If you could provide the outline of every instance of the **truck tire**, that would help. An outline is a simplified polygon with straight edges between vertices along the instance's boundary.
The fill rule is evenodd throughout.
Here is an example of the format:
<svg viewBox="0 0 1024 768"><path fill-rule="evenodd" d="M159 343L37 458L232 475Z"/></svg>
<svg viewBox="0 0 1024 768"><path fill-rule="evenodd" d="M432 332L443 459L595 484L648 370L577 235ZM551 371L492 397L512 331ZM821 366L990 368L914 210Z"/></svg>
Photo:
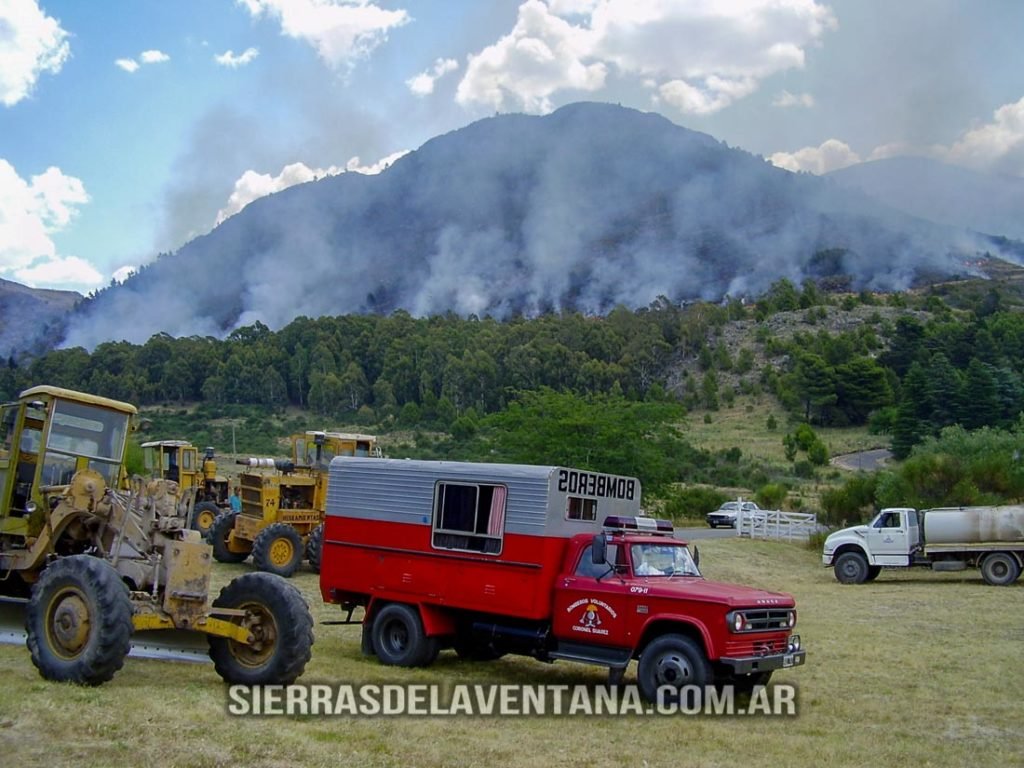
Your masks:
<svg viewBox="0 0 1024 768"><path fill-rule="evenodd" d="M253 543L253 563L258 570L278 575L287 578L295 573L303 559L304 547L301 536L295 528L285 523L273 523L259 532Z"/></svg>
<svg viewBox="0 0 1024 768"><path fill-rule="evenodd" d="M207 534L208 542L212 545L214 558L220 563L241 563L248 557L248 553L233 552L228 547L228 539L235 526L235 520L237 513L230 511L223 511L215 519Z"/></svg>
<svg viewBox="0 0 1024 768"><path fill-rule="evenodd" d="M257 685L288 685L301 675L310 658L313 641L313 620L308 605L299 590L283 578L269 573L254 572L245 574L233 580L223 588L212 604L214 608L240 609L246 611L246 617L231 617L230 621L246 625L255 642L247 644L228 638L209 635L209 654L220 677L229 684Z"/></svg>
<svg viewBox="0 0 1024 768"><path fill-rule="evenodd" d="M699 700L704 687L712 682L712 669L701 647L691 638L676 634L667 634L653 640L644 649L640 657L637 674L637 679L641 694L648 701L658 703L661 694L660 702L678 702L684 700L690 702Z"/></svg>
<svg viewBox="0 0 1024 768"><path fill-rule="evenodd" d="M208 533L216 518L221 512L220 508L214 503L209 501L204 501L196 504L193 510L192 523L191 528L198 531L205 537Z"/></svg>
<svg viewBox="0 0 1024 768"><path fill-rule="evenodd" d="M867 575L865 580L869 582L874 580L880 575L881 571L881 566L869 566L868 569Z"/></svg>
<svg viewBox="0 0 1024 768"><path fill-rule="evenodd" d="M384 665L415 667L429 665L437 657L439 646L437 639L426 636L419 614L415 607L405 604L393 603L381 608L373 620L372 631L373 652Z"/></svg>
<svg viewBox="0 0 1024 768"><path fill-rule="evenodd" d="M122 666L129 652L132 630L132 609L128 589L114 568L105 561L89 555L75 555L58 559L45 569L33 588L26 615L27 644L34 664L44 679L88 685L98 685L110 680Z"/></svg>
<svg viewBox="0 0 1024 768"><path fill-rule="evenodd" d="M995 586L1007 586L1013 583L1020 575L1020 565L1011 554L1002 552L988 554L982 561L980 569L983 579L987 584Z"/></svg>
<svg viewBox="0 0 1024 768"><path fill-rule="evenodd" d="M319 573L321 566L321 559L323 544L324 525L321 523L312 530L306 542L305 555L313 571Z"/></svg>
<svg viewBox="0 0 1024 768"><path fill-rule="evenodd" d="M856 551L849 551L841 554L835 561L834 568L835 577L841 584L863 584L869 577L869 565L864 555Z"/></svg>

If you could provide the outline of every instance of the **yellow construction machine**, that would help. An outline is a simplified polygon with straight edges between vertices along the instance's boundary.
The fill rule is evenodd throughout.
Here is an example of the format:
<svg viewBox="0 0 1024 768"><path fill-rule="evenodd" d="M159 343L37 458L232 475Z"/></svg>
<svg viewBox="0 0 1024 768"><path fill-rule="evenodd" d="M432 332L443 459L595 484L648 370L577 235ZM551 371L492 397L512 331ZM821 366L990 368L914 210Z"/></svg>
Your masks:
<svg viewBox="0 0 1024 768"><path fill-rule="evenodd" d="M0 454L0 599L21 609L30 657L44 678L93 685L107 681L119 670L141 635L186 634L192 637L207 636L209 655L221 677L227 682L253 685L290 683L301 674L312 653L312 618L307 603L293 584L267 573L249 573L232 580L209 605L208 596L213 561L211 548L187 523L189 503L183 503L177 484L168 479L134 479L122 488L124 449L137 410L130 404L50 386L37 386L22 392L18 400L0 406L3 445Z"/></svg>
<svg viewBox="0 0 1024 768"><path fill-rule="evenodd" d="M223 511L213 523L208 536L215 557L219 562L242 563L250 554L257 570L290 577L306 558L314 571L319 571L329 463L336 456L382 456L374 436L338 432L308 431L290 436L292 455L290 460L266 458L249 458L237 462L249 468L238 478L241 512Z"/></svg>
<svg viewBox="0 0 1024 768"><path fill-rule="evenodd" d="M191 527L205 536L218 514L229 508L229 480L222 474L218 474L214 450L211 446L206 448L200 461L197 448L185 440L159 440L141 443L145 468L151 476L177 482L184 493L195 493L195 499L192 514Z"/></svg>

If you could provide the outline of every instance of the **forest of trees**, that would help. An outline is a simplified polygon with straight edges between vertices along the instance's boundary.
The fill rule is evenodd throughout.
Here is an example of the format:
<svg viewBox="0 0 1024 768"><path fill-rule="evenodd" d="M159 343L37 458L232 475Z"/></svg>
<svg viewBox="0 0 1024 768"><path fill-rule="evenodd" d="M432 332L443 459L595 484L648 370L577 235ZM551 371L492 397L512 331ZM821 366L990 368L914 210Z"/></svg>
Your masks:
<svg viewBox="0 0 1024 768"><path fill-rule="evenodd" d="M276 332L259 323L233 331L227 338L154 336L143 345L107 341L89 352L81 348L55 350L20 366L11 361L0 373L0 394L9 400L25 387L46 382L140 404L200 404L208 413L243 405L272 410L291 404L321 418L347 423L442 430L465 443L484 425L497 433L525 418L523 408L553 407L555 394L568 395L578 407L596 407L611 427L635 416L637 403L672 407L640 421L653 431L655 423L678 421L681 413L716 409L741 393L771 394L799 421L816 426L869 425L890 436L898 458L947 426L1009 428L1018 420L1024 400L1024 314L1004 305L995 288L972 306L955 308L935 295L830 295L809 280L800 287L781 279L752 307L738 301L679 306L663 298L637 311L620 307L600 318L571 313L507 320L449 315L417 319L402 311L386 316L301 317ZM829 329L829 313L867 307L866 320L844 330ZM738 346L727 346L724 331L733 321L750 321L756 330ZM800 316L800 329L786 336L773 334L770 320L781 312ZM536 454L505 444L488 448L518 461ZM594 458L563 452L566 460L585 465ZM899 312L871 312L871 306Z"/></svg>

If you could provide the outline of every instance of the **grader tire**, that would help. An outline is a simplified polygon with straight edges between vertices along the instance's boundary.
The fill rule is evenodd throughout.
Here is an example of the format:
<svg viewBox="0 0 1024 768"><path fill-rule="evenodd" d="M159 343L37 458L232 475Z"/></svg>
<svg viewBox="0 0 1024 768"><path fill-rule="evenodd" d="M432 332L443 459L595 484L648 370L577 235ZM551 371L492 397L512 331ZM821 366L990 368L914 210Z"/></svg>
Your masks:
<svg viewBox="0 0 1024 768"><path fill-rule="evenodd" d="M322 555L324 527L322 523L312 530L307 540L305 554L308 561L313 571L319 573L321 568L321 559Z"/></svg>
<svg viewBox="0 0 1024 768"><path fill-rule="evenodd" d="M192 525L192 529L199 531L204 537L207 536L209 531L217 517L221 513L221 509L214 503L209 501L205 501L196 504L193 510Z"/></svg>
<svg viewBox="0 0 1024 768"><path fill-rule="evenodd" d="M27 645L33 662L44 679L95 686L109 681L122 666L129 652L132 630L132 610L128 589L112 566L105 561L89 555L75 555L58 559L45 569L33 588L26 616Z"/></svg>
<svg viewBox="0 0 1024 768"><path fill-rule="evenodd" d="M301 536L295 528L284 523L274 523L261 530L253 543L253 563L257 570L275 574L286 578L292 576L298 568L303 558L304 548Z"/></svg>
<svg viewBox="0 0 1024 768"><path fill-rule="evenodd" d="M235 520L237 513L230 511L220 513L215 519L207 534L207 540L212 545L214 558L220 563L242 563L248 556L248 552L233 552L228 547L228 539L235 526Z"/></svg>
<svg viewBox="0 0 1024 768"><path fill-rule="evenodd" d="M231 620L246 625L254 642L248 644L224 637L209 636L210 654L218 674L228 684L257 685L284 685L292 683L301 675L310 659L313 642L313 620L307 603L298 589L282 577L273 574L254 572L236 578L223 588L213 603L213 607L246 610L246 618Z"/></svg>

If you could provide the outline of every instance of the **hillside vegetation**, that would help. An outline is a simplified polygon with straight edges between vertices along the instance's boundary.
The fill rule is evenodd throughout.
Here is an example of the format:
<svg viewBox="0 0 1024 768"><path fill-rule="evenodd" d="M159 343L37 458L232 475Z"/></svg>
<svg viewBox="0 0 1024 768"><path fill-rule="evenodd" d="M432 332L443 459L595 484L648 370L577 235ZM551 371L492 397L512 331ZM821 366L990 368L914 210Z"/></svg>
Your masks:
<svg viewBox="0 0 1024 768"><path fill-rule="evenodd" d="M64 386L140 404L146 417L139 439L185 438L223 453L281 454L281 437L306 428L374 431L392 455L563 464L639 476L656 507L698 514L728 493L741 492L792 508L832 507L831 516L861 515L878 499L874 489L838 506L827 500L847 476L828 466L830 457L856 449L890 447L901 460L952 426L993 435L1016 435L1024 396L1024 321L1015 272L1004 267L1004 279L983 284L967 281L904 294L830 293L822 283L778 281L756 302L674 304L663 298L638 312L619 307L603 317L573 313L507 320L452 315L415 318L401 311L385 316L299 318L276 333L259 323L237 330L226 339L156 335L141 345L119 342L60 350L0 371L0 392L9 399L26 386L42 383ZM1014 496L1014 485L956 479L946 496L922 495L948 504ZM721 491L694 497L692 485Z"/></svg>

